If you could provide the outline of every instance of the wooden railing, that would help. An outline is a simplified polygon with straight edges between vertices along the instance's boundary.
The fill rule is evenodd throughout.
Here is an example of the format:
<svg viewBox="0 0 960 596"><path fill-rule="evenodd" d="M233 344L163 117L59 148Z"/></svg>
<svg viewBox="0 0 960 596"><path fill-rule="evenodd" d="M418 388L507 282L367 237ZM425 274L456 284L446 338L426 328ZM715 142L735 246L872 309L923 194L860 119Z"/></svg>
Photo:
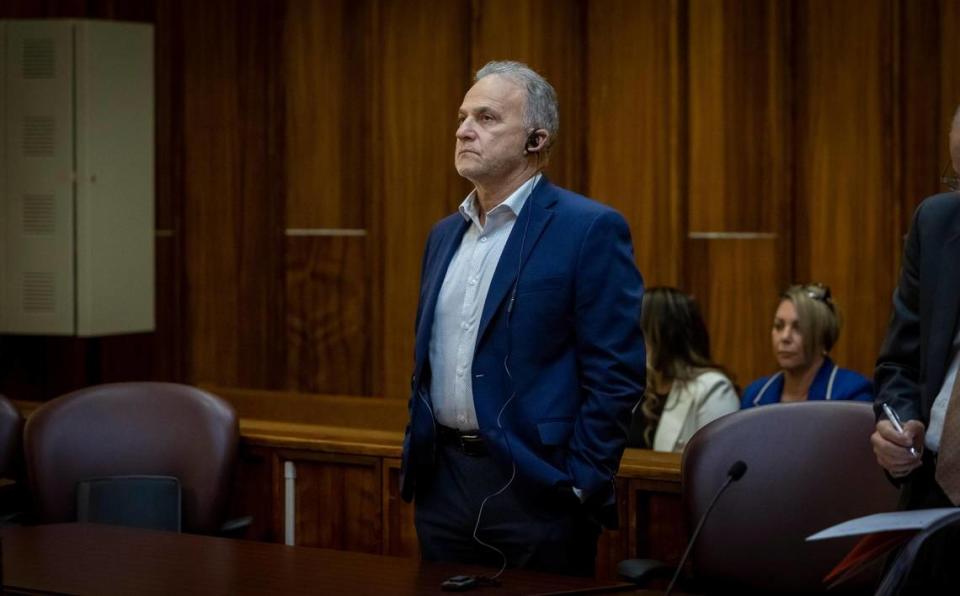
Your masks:
<svg viewBox="0 0 960 596"><path fill-rule="evenodd" d="M398 481L403 432L407 419L406 400L300 394L215 387L205 388L231 402L239 414L243 446L234 502L234 514L253 512L257 520L250 538L404 556L418 555L412 506L399 499ZM641 556L676 561L682 549L685 534L680 505L680 454L627 449L617 479L621 527L602 536L598 558L598 573L609 577L619 559ZM284 478L295 473L296 479Z"/></svg>
<svg viewBox="0 0 960 596"><path fill-rule="evenodd" d="M367 397L318 395L205 386L207 390L231 402L240 419L241 449L230 504L231 516L252 515L254 520L246 538L258 540L403 556L417 556L418 550L413 521L413 507L399 498L399 475L403 433L407 420L406 400ZM610 578L619 559L649 557L676 562L682 550L685 533L680 506L680 455L627 448L616 480L621 522L619 530L603 532L598 553L598 575ZM26 417L41 404L21 401L17 404Z"/></svg>

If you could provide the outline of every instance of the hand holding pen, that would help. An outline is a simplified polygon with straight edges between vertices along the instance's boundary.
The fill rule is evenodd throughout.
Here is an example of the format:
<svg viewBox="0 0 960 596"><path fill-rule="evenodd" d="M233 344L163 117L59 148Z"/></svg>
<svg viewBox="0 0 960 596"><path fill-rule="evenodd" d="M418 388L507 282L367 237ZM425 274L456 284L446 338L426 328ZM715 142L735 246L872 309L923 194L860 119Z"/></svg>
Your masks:
<svg viewBox="0 0 960 596"><path fill-rule="evenodd" d="M904 429L901 421L898 415L888 404L884 403L882 406L884 413L896 431L901 434L904 434ZM911 454L915 457L919 457L917 450L911 445L908 449Z"/></svg>

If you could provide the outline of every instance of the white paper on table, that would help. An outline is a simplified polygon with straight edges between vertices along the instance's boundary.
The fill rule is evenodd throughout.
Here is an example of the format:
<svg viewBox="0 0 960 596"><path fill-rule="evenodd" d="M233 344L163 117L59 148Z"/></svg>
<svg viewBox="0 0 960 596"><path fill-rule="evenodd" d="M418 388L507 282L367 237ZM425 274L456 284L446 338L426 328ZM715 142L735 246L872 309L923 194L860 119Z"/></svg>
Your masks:
<svg viewBox="0 0 960 596"><path fill-rule="evenodd" d="M904 530L924 530L939 520L953 514L960 514L960 508L946 508L925 509L874 514L846 521L823 530L807 537L805 541L813 541L850 536L857 536L871 533Z"/></svg>

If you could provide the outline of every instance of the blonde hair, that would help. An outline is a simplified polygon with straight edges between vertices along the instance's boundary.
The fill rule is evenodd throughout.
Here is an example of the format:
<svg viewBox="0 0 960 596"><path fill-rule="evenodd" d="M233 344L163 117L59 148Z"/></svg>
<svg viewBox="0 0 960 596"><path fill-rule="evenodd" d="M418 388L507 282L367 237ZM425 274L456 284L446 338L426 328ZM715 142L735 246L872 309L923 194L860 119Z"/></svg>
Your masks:
<svg viewBox="0 0 960 596"><path fill-rule="evenodd" d="M829 287L821 284L793 285L780 295L781 300L788 300L792 302L797 310L798 326L800 333L804 339L803 346L805 356L808 360L812 360L818 352L827 353L832 349L838 339L841 326L841 320L831 296Z"/></svg>

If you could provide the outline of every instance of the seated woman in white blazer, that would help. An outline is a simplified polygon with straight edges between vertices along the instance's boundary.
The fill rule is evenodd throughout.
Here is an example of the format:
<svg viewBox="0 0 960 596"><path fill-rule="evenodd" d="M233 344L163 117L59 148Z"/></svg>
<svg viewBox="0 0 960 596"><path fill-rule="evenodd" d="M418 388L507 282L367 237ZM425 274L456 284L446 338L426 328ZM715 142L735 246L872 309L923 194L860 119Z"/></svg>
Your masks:
<svg viewBox="0 0 960 596"><path fill-rule="evenodd" d="M696 430L715 419L739 409L739 400L735 387L721 367L710 359L709 336L698 306L693 298L674 288L658 287L647 290L642 301L641 324L645 337L648 368L647 385L644 397L635 409L629 444L640 447L651 447L657 451L682 451Z"/></svg>

